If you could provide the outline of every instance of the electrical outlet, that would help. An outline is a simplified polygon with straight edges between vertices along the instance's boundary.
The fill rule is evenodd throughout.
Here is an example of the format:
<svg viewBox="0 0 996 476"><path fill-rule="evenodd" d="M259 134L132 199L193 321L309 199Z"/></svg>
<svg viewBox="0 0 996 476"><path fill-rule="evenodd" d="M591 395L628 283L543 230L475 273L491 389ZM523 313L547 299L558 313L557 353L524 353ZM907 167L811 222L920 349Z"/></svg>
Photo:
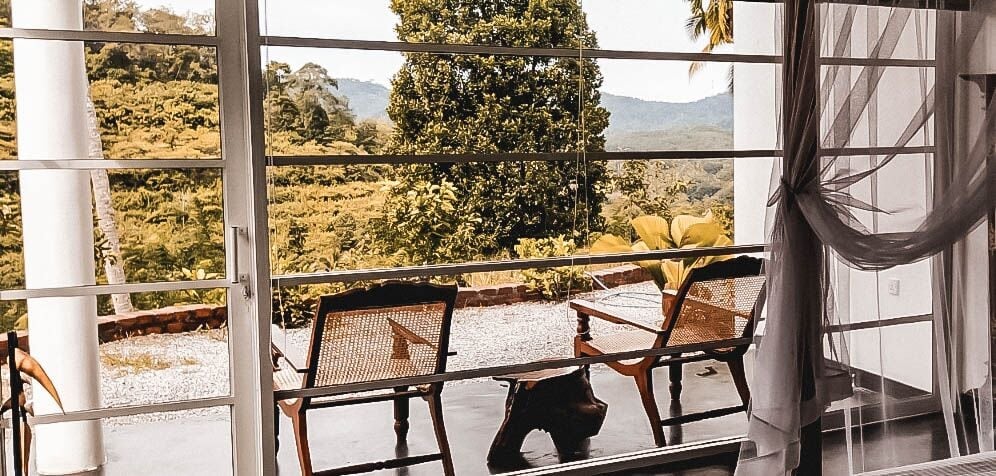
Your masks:
<svg viewBox="0 0 996 476"><path fill-rule="evenodd" d="M900 280L897 278L890 278L888 282L888 291L890 295L896 296L900 296Z"/></svg>

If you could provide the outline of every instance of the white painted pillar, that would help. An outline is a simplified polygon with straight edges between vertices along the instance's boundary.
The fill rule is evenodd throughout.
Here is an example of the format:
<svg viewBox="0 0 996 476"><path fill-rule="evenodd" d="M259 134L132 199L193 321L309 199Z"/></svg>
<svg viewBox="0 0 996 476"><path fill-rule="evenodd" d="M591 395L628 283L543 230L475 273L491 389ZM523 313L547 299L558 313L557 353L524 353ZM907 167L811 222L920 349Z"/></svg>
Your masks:
<svg viewBox="0 0 996 476"><path fill-rule="evenodd" d="M14 56L18 157L23 160L85 159L89 156L85 101L88 91L82 42L14 39ZM37 170L20 172L26 288L38 288L95 284L94 246L90 180L88 171L54 170ZM58 390L67 411L100 408L100 375L98 358L95 297L28 299L30 346L32 355L44 366ZM35 430L35 452L37 469L40 474L74 474L98 469L104 460L100 421L40 425ZM12 26L19 28L82 30L82 0L12 0ZM37 414L59 413L54 401L43 391L34 391L34 407Z"/></svg>
<svg viewBox="0 0 996 476"><path fill-rule="evenodd" d="M780 81L778 68L770 64L755 64L739 63L734 65L734 147L739 150L754 149L775 149L777 144L777 120L780 106L778 85ZM766 243L768 237L765 228L765 221L773 159L745 159L734 161L734 240L737 245ZM776 54L780 36L776 28L776 16L780 7L766 3L737 2L733 46L735 52L749 54Z"/></svg>

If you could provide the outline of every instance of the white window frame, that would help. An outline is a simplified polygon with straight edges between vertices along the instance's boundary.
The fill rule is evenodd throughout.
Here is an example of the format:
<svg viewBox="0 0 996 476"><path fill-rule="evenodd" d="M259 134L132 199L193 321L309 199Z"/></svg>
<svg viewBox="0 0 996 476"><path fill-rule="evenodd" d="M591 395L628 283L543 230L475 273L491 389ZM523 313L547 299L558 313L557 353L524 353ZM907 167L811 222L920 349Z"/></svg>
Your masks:
<svg viewBox="0 0 996 476"><path fill-rule="evenodd" d="M270 296L272 287L411 277L441 276L461 273L576 265L766 251L764 244L690 250L676 250L478 262L270 276L266 167L313 165L576 160L576 153L445 154L346 156L267 156L265 152L262 101L265 96L261 60L263 46L330 48L450 54L528 55L578 57L578 50L569 48L511 48L474 45L444 45L400 42L261 36L258 0L215 0L216 35L159 34L136 32L79 31L0 28L0 39L26 38L59 41L92 41L205 46L215 48L218 63L222 158L209 159L0 161L0 171L43 169L117 169L128 168L177 169L219 168L223 175L225 220L227 276L223 279L34 289L0 290L0 300L215 288L228 288L229 344L231 395L175 402L96 409L34 418L36 424L85 420L223 406L231 408L233 463L234 475L276 475L274 398L333 395L388 387L493 376L508 373L588 364L666 353L661 349L472 369L428 376L300 390L273 392L270 359ZM552 474L622 470L736 451L746 437L736 436L523 471L514 474ZM686 53L594 49L583 52L585 58L634 59L668 61L781 64L782 55ZM781 150L738 150L627 152L588 152L587 157L593 160L684 159L748 159L781 157ZM822 65L905 67L933 67L933 60L820 57ZM844 155L919 154L933 152L933 147L826 149L823 154ZM909 0L913 7L925 8L921 0ZM910 319L880 325L903 325ZM778 0L737 0L774 3Z"/></svg>

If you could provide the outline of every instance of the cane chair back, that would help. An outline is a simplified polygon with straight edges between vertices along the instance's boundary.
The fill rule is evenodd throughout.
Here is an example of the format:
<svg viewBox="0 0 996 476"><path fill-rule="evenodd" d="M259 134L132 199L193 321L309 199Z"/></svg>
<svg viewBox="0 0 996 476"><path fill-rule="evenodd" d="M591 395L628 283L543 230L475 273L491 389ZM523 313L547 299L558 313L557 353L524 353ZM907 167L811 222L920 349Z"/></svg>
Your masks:
<svg viewBox="0 0 996 476"><path fill-rule="evenodd" d="M310 371L306 378L306 387L329 386L388 379L429 375L445 371L450 325L457 290L455 286L442 286L425 283L389 282L369 287L321 297L309 353Z"/></svg>
<svg viewBox="0 0 996 476"><path fill-rule="evenodd" d="M751 336L756 312L763 303L765 277L762 272L762 260L744 256L729 260L720 261L692 271L678 292L676 303L665 320L661 345L670 346L709 343ZM746 349L746 345L736 348L717 348L709 353L725 353Z"/></svg>

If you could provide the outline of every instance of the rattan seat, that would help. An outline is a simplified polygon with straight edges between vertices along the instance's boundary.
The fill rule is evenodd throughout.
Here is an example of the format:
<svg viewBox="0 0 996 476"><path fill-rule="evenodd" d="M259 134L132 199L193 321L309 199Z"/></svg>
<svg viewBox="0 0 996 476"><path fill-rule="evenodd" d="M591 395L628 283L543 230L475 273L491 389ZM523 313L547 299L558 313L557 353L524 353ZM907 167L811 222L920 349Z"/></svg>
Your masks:
<svg viewBox="0 0 996 476"><path fill-rule="evenodd" d="M596 356L615 353L657 349L674 351L646 357L606 362L609 367L623 374L634 378L651 425L656 445L662 446L666 443L662 426L679 424L747 410L750 396L742 358L749 346L755 317L763 305L765 277L762 273L763 262L759 259L743 256L721 261L693 270L675 294L664 293L663 319L658 329L627 318L605 305L579 300L570 303L578 316L578 333L574 345L576 356ZM741 400L742 405L662 420L655 400L652 379L653 368L669 366L671 400L680 400L682 364L702 360L717 360L727 364ZM630 326L631 330L592 336L590 332L590 317Z"/></svg>
<svg viewBox="0 0 996 476"><path fill-rule="evenodd" d="M595 350L600 353L615 353L648 349L652 347L657 337L657 334L639 329L636 330L622 331L595 337L583 344ZM642 360L642 358L619 361L620 363L627 364L635 364Z"/></svg>

